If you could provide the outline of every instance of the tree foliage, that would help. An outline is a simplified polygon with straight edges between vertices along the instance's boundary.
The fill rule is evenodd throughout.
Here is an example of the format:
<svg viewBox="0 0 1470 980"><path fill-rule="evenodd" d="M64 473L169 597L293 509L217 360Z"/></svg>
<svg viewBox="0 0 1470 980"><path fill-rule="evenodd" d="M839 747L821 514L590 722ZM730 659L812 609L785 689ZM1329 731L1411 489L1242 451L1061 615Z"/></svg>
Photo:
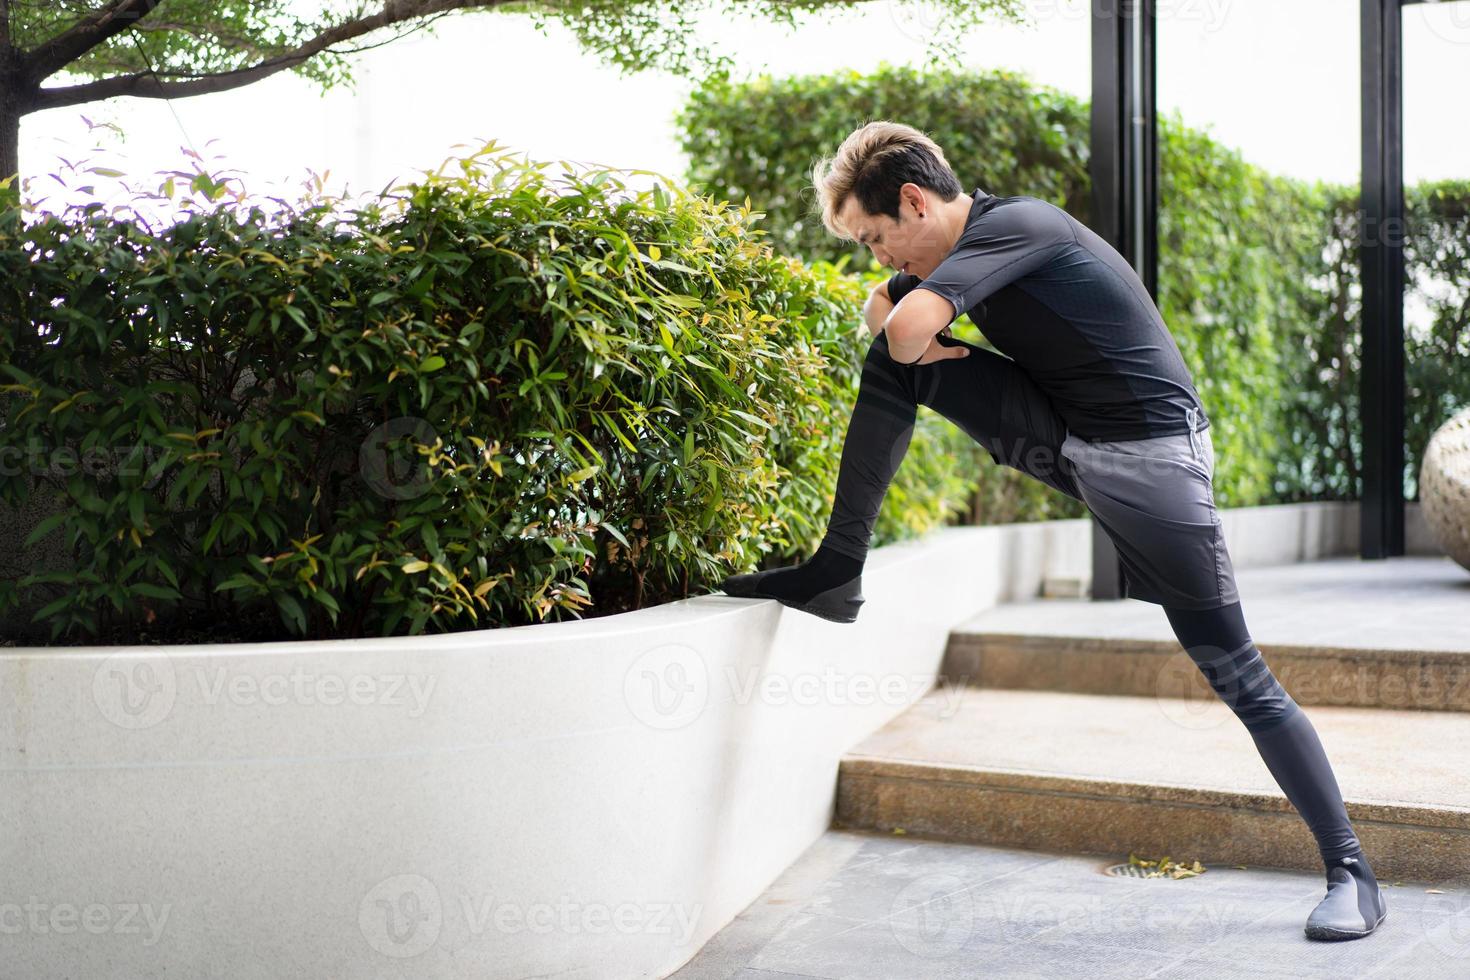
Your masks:
<svg viewBox="0 0 1470 980"><path fill-rule="evenodd" d="M432 32L439 19L461 11L528 14L541 31L554 21L569 29L583 50L628 73L655 68L681 75L729 72L731 58L698 41L696 28L703 13L755 18L795 27L807 18L852 8L853 0L689 0L677 3L641 0L339 0L311 4L295 0L0 0L0 176L16 173L19 119L27 113L119 96L167 98L201 95L240 87L290 69L326 88L352 80L352 54L419 30ZM929 44L935 56L954 59L963 30L993 17L1021 20L1023 0L930 0L924 5L942 19Z"/></svg>

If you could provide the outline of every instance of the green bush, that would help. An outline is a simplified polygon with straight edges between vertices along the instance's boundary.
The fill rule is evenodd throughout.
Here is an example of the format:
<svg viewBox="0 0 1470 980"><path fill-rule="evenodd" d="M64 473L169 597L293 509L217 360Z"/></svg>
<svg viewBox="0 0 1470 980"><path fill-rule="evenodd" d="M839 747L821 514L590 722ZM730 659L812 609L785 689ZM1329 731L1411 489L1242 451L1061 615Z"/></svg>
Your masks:
<svg viewBox="0 0 1470 980"><path fill-rule="evenodd" d="M1458 411L1470 405L1470 180L1446 180L1420 183L1405 189L1406 220L1405 263L1410 285L1405 334L1405 494L1411 498L1418 498L1418 476L1425 448L1434 431Z"/></svg>
<svg viewBox="0 0 1470 980"><path fill-rule="evenodd" d="M775 253L752 224L757 214L659 182L635 195L609 170L549 176L498 153L494 145L352 211L320 196L269 213L201 172L179 220L159 230L96 206L30 215L10 187L0 207L0 381L0 504L14 515L41 500L48 516L20 530L38 563L10 567L0 580L8 636L35 643L43 626L52 640L208 638L213 623L231 639L411 634L615 613L707 590L727 573L808 553L822 537L867 336L860 317L863 286L833 262L811 266ZM928 530L963 505L966 483L937 464L954 435L922 424L913 441L921 461L896 482L878 527L878 543Z"/></svg>
<svg viewBox="0 0 1470 980"><path fill-rule="evenodd" d="M1294 291L1300 314L1286 319L1283 343L1288 376L1280 394L1285 448L1276 454L1276 500L1357 499L1361 492L1362 450L1359 409L1361 289L1358 243L1375 234L1403 234L1407 280L1405 318L1405 463L1402 485L1406 499L1416 499L1423 452L1435 429L1470 402L1470 181L1436 181L1405 188L1406 228L1380 231L1362 227L1357 187L1323 185L1312 197L1321 209L1295 216L1321 255L1320 272L1307 283L1279 277L1279 289Z"/></svg>
<svg viewBox="0 0 1470 980"><path fill-rule="evenodd" d="M1201 393L1217 454L1216 497L1222 507L1358 496L1357 378L1358 374L1357 190L1273 176L1209 136L1188 126L1177 112L1159 119L1159 285L1157 302ZM875 71L732 82L718 77L694 92L677 119L693 182L731 198L747 197L766 212L773 239L807 259L850 259L873 280L882 275L867 249L829 237L819 222L809 168L865 120L887 118L913 125L936 139L964 184L1004 196L1029 195L1053 202L1087 224L1090 217L1089 103L1008 72L919 71L882 65ZM1426 305L1431 325L1406 340L1408 493L1428 434L1458 405L1470 404L1468 269L1470 185L1456 181L1408 189L1410 305ZM1017 472L981 464L972 516L978 522L1040 519L1085 514L1080 504ZM750 119L780 120L767 127L751 127Z"/></svg>
<svg viewBox="0 0 1470 980"><path fill-rule="evenodd" d="M1323 214L1323 198L1298 182L1276 179L1243 159L1239 153L1188 127L1176 114L1159 119L1158 307L1181 349L1209 417L1217 461L1215 480L1216 501L1222 508L1268 502L1274 495L1275 461L1281 456L1287 431L1281 394L1290 388L1294 364L1282 342L1293 331L1317 320L1313 283L1321 273L1322 221L1301 221L1301 216Z"/></svg>

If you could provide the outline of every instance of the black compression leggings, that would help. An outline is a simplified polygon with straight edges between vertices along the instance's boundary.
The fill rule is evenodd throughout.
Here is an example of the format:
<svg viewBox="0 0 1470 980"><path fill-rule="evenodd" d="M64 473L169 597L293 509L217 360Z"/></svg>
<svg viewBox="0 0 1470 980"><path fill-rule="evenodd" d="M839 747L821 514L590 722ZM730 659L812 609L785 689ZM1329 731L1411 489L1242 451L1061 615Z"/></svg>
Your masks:
<svg viewBox="0 0 1470 980"><path fill-rule="evenodd" d="M999 462L1027 473L1062 492L1081 500L1069 461L1059 451L1067 430L1040 389L1012 360L971 344L969 356L920 366L901 365L889 358L886 333L878 336L867 351L857 401L844 439L833 510L822 546L864 561L882 500L908 449L919 404L926 405L975 439ZM1217 693L1248 729L1269 771L1313 833L1325 862L1349 855L1359 850L1333 773L1311 721L1278 682L1248 634L1239 602L1209 610L1164 609L1178 640ZM940 336L943 346L965 343Z"/></svg>
<svg viewBox="0 0 1470 980"><path fill-rule="evenodd" d="M937 338L942 346L969 346L970 355L919 366L901 365L889 357L886 331L869 346L861 375L859 393L843 444L833 510L822 546L864 561L883 497L907 451L920 403L944 417L986 449L998 463L1022 470L1065 494L1081 500L1072 472L1072 463L1059 453L1067 432L1044 393L1015 362L992 351L945 336Z"/></svg>
<svg viewBox="0 0 1470 980"><path fill-rule="evenodd" d="M1352 828L1334 774L1312 722L1280 684L1248 634L1239 601L1213 610L1189 610L1170 608L1164 610L1177 638L1223 702L1230 706L1249 731L1266 766L1315 837L1321 856L1326 864L1359 851L1361 845Z"/></svg>

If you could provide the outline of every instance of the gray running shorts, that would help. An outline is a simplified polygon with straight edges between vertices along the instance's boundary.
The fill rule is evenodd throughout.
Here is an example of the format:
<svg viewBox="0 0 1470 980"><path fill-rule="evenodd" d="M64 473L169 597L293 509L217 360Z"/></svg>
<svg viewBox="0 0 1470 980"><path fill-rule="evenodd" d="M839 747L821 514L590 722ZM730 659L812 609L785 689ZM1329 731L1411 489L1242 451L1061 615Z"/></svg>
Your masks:
<svg viewBox="0 0 1470 980"><path fill-rule="evenodd" d="M1126 596L1171 607L1208 610L1239 601L1233 571L1213 497L1214 452L1209 427L1198 428L1198 412L1189 409L1190 432L1137 440L1090 442L1067 432L1060 454L1072 462L1081 497L1115 545L1122 567Z"/></svg>

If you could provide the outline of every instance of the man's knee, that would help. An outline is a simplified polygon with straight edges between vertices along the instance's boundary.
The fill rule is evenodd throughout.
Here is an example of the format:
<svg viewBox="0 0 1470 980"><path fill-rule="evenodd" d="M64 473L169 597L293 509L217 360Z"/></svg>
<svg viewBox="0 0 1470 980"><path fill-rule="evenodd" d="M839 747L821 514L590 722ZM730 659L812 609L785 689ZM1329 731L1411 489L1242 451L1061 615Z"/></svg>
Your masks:
<svg viewBox="0 0 1470 980"><path fill-rule="evenodd" d="M1290 718L1299 707L1279 682L1252 640L1241 649L1231 652L1206 644L1187 649L1188 654L1197 665L1217 695L1237 716L1249 731L1254 732L1271 728Z"/></svg>

